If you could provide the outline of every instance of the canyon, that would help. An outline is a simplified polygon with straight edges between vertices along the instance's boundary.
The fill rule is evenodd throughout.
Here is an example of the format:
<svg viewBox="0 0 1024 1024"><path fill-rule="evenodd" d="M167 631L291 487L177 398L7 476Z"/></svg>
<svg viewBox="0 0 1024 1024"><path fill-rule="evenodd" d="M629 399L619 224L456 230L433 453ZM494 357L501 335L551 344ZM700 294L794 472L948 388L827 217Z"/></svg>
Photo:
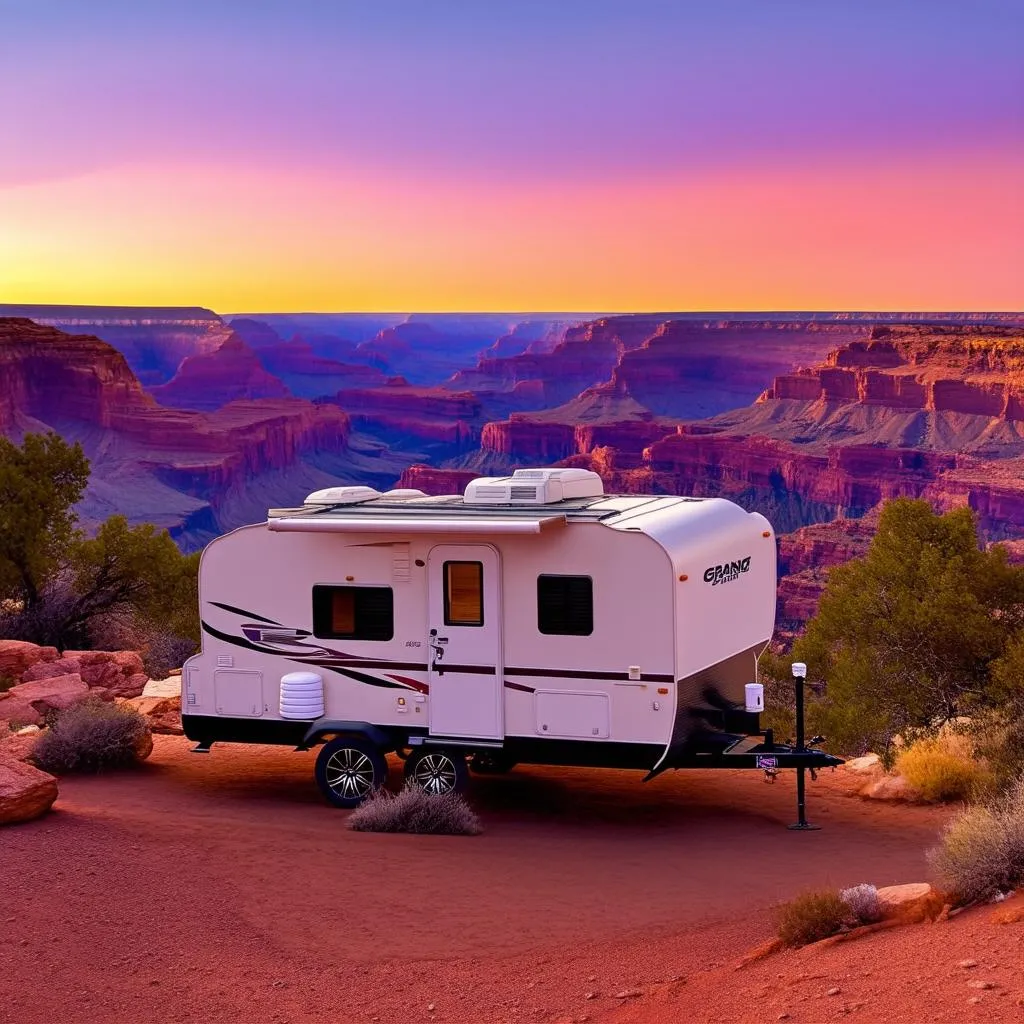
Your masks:
<svg viewBox="0 0 1024 1024"><path fill-rule="evenodd" d="M117 510L167 526L186 548L328 483L356 481L452 494L474 477L533 464L577 465L600 472L608 490L727 497L769 516L781 535L779 628L793 631L812 614L831 566L865 551L879 503L896 496L923 497L940 509L970 505L987 540L1024 541L1024 316L1011 313L853 313L576 315L572 314L247 314L225 319L207 310L37 307L34 317L0 320L0 431L11 436L49 427L83 444L94 465L94 478L81 511L86 524Z"/></svg>

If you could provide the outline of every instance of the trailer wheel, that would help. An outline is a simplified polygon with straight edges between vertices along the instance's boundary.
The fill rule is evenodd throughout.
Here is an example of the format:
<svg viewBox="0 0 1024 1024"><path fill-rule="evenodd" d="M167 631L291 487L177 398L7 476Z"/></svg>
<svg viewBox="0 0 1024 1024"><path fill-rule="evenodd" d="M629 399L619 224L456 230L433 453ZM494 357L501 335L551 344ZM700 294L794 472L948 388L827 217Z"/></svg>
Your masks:
<svg viewBox="0 0 1024 1024"><path fill-rule="evenodd" d="M366 738L343 736L329 741L320 749L315 766L315 778L322 793L328 802L339 808L354 808L374 792L383 786L387 778L388 768L383 752Z"/></svg>
<svg viewBox="0 0 1024 1024"><path fill-rule="evenodd" d="M438 795L464 792L468 786L469 774L464 755L451 750L432 748L419 748L405 763L405 778L407 782L420 788L429 794Z"/></svg>

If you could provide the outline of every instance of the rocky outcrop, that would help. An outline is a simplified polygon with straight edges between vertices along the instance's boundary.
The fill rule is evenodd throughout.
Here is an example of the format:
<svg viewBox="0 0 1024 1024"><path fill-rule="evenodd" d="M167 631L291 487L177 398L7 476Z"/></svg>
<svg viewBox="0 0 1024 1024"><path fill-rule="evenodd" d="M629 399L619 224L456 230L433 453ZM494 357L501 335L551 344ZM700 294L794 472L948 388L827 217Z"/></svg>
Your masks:
<svg viewBox="0 0 1024 1024"><path fill-rule="evenodd" d="M45 814L52 806L58 795L58 786L55 778L29 764L0 753L0 825L14 824L33 820Z"/></svg>
<svg viewBox="0 0 1024 1024"><path fill-rule="evenodd" d="M301 487L328 486L336 478L322 469L306 469L307 460L342 471L350 430L348 417L337 407L288 398L235 401L211 414L163 408L144 392L120 353L95 337L75 336L22 319L0 320L0 431L16 438L25 431L55 429L70 441L80 440L91 463L91 484L79 511L86 525L115 511L168 528L179 537L196 532L201 539L241 523L242 510L233 511L236 495L270 472L277 478L303 467ZM294 492L285 485L279 494L267 493L263 507L294 501Z"/></svg>
<svg viewBox="0 0 1024 1024"><path fill-rule="evenodd" d="M441 469L415 463L402 473L398 486L404 488L413 488L421 490L430 495L439 495L462 494L469 483L482 474L473 471L453 469Z"/></svg>
<svg viewBox="0 0 1024 1024"><path fill-rule="evenodd" d="M289 341L264 346L256 352L262 366L271 374L283 381L293 393L301 397L316 398L332 395L346 388L364 388L384 386L387 381L387 376L374 366L344 362L318 355L310 343L296 338Z"/></svg>
<svg viewBox="0 0 1024 1024"><path fill-rule="evenodd" d="M152 734L175 735L184 735L181 719L181 694L169 697L141 696L119 702L136 711L146 719Z"/></svg>
<svg viewBox="0 0 1024 1024"><path fill-rule="evenodd" d="M150 393L161 405L174 408L207 411L218 409L231 402L242 399L279 398L290 394L284 382L266 370L257 356L238 336L232 334L217 349L184 358L172 379L165 384L151 388Z"/></svg>
<svg viewBox="0 0 1024 1024"><path fill-rule="evenodd" d="M147 386L164 383L173 376L182 360L188 356L216 350L230 335L229 329L214 312L200 307L146 307L42 306L0 307L0 317L13 316L27 317L42 325L59 328L67 334L98 337L112 346L125 357L134 375Z"/></svg>
<svg viewBox="0 0 1024 1024"><path fill-rule="evenodd" d="M403 377L391 378L383 387L372 389L347 389L339 392L329 400L343 408L356 428L369 431L396 444L415 446L419 442L438 442L451 447L455 452L476 447L480 437L482 404L473 393L451 391L437 387L411 386Z"/></svg>
<svg viewBox="0 0 1024 1024"><path fill-rule="evenodd" d="M8 688L0 692L0 720L21 725L42 725L52 713L62 710L89 697L98 697L105 700L140 696L148 680L141 657L136 651L67 651L60 657L54 649L13 641L0 641L0 658L13 667L7 672ZM18 675L12 669L24 666ZM32 647L36 658L27 653Z"/></svg>

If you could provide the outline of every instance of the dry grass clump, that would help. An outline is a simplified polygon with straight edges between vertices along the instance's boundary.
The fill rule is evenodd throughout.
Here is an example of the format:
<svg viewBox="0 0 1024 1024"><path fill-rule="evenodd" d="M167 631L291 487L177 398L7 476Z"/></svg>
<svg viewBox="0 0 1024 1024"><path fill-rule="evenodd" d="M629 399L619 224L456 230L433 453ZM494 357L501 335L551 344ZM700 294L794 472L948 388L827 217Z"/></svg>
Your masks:
<svg viewBox="0 0 1024 1024"><path fill-rule="evenodd" d="M57 715L48 729L42 733L32 749L32 760L42 769L54 775L75 772L97 772L105 769L122 767L135 763L142 740L148 729L147 721L137 711L92 698L68 708Z"/></svg>
<svg viewBox="0 0 1024 1024"><path fill-rule="evenodd" d="M863 883L843 890L839 893L839 897L847 907L852 916L858 924L868 924L880 921L882 914L877 889L873 884Z"/></svg>
<svg viewBox="0 0 1024 1024"><path fill-rule="evenodd" d="M454 793L438 795L429 794L419 787L408 784L399 794L393 794L384 790L377 791L349 816L349 827L356 831L459 835L476 835L483 831L480 821L462 797Z"/></svg>
<svg viewBox="0 0 1024 1024"><path fill-rule="evenodd" d="M938 846L929 852L928 858L938 888L959 904L971 904L1010 890L1024 882L1024 780L1019 780L1004 796L966 810L945 827Z"/></svg>
<svg viewBox="0 0 1024 1024"><path fill-rule="evenodd" d="M936 737L920 739L909 746L897 759L895 768L926 801L935 802L976 799L991 789L993 778L987 767L976 759L970 741L964 736L953 733L945 733Z"/></svg>
<svg viewBox="0 0 1024 1024"><path fill-rule="evenodd" d="M851 909L838 893L832 890L816 890L803 893L782 907L779 914L778 933L780 939L788 946L802 946L834 935L851 920Z"/></svg>

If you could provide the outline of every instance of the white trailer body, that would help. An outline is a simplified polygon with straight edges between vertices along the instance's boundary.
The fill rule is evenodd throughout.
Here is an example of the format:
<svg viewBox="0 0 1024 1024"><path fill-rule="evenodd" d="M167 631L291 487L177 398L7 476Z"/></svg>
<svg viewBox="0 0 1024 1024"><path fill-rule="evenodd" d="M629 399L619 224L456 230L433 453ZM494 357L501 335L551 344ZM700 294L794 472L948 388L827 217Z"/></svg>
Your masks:
<svg viewBox="0 0 1024 1024"><path fill-rule="evenodd" d="M421 758L426 749L471 756L481 769L520 762L641 768L654 772L735 747L740 737L760 733L756 713L746 710L745 685L756 681L758 656L773 635L777 562L774 533L768 521L725 500L643 495L603 495L599 477L581 470L535 470L471 484L464 495L433 497L406 491L379 495L367 488L338 488L312 495L301 508L271 511L267 522L242 528L209 543L201 558L199 592L204 644L182 671L184 732L205 750L218 740L306 746L343 736L362 737L376 750Z"/></svg>

